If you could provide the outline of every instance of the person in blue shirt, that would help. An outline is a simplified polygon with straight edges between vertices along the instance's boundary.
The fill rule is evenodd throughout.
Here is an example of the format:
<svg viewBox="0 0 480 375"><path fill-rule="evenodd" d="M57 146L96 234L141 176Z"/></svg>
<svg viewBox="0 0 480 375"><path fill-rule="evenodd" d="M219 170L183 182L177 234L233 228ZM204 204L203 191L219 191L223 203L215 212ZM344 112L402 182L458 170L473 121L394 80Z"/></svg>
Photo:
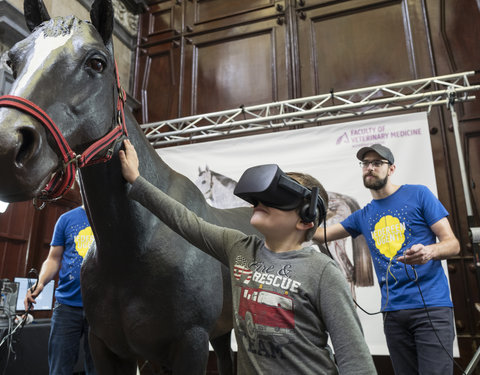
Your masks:
<svg viewBox="0 0 480 375"><path fill-rule="evenodd" d="M95 375L95 370L88 343L88 325L84 315L80 284L80 269L85 255L94 240L94 236L83 206L76 208L61 215L56 223L49 253L41 268L38 281L35 286L28 290L24 302L26 311L30 303L34 307L36 297L41 293L44 287L58 274L59 278L55 294L56 301L52 316L48 348L49 374L54 375L71 375L78 358L80 342L83 335L84 341L85 363L85 375Z"/></svg>
<svg viewBox="0 0 480 375"><path fill-rule="evenodd" d="M429 374L453 374L453 343L454 339L453 308L447 278L440 261L459 253L460 247L447 218L448 213L444 207L428 188L422 185L394 185L390 179L396 168L391 150L380 144L360 148L357 154L362 170L364 186L370 190L373 200L365 206L352 214L343 221L327 227L326 232L327 241L332 241L350 236L355 237L363 233L369 246L382 295L381 305L384 321L384 331L393 367L396 375ZM324 243L324 230L320 228L315 232L314 241Z"/></svg>

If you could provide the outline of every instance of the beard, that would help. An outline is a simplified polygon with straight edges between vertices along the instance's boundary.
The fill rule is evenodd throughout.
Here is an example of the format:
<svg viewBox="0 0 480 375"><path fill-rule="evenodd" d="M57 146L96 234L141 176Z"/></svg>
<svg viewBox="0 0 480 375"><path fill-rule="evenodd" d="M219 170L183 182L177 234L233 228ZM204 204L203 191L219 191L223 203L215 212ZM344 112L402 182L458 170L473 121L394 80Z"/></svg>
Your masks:
<svg viewBox="0 0 480 375"><path fill-rule="evenodd" d="M371 181L367 181L366 177L371 176L376 177L372 175L367 175L363 177L364 186L369 189L375 190L379 190L383 188L387 183L388 179L388 175L384 178L382 179L377 177L375 180Z"/></svg>

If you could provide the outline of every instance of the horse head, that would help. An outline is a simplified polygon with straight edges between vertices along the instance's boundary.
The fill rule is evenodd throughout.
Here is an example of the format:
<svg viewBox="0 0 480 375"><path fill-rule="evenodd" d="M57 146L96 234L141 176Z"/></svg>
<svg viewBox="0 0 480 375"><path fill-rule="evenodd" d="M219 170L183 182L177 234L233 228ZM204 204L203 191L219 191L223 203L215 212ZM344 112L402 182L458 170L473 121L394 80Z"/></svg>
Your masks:
<svg viewBox="0 0 480 375"><path fill-rule="evenodd" d="M112 143L108 140L95 145L94 155L91 146L118 126L116 107L119 90L116 83L116 70L113 54L112 34L113 26L113 8L110 0L95 0L90 11L91 22L81 20L73 16L50 18L42 0L25 0L24 7L26 22L32 34L15 45L8 53L7 64L11 69L15 80L9 95L0 98L0 174L3 180L0 189L0 200L11 202L25 200L37 197L46 200L58 197L72 185L76 167L101 158L108 158L108 148ZM111 111L104 110L111 107Z"/></svg>
<svg viewBox="0 0 480 375"><path fill-rule="evenodd" d="M178 374L204 374L207 362L209 338L217 353L223 373L231 373L230 340L232 317L231 287L227 268L174 233L147 209L127 197L127 182L122 178L117 149L128 125L128 135L137 149L142 176L209 222L253 233L250 223L251 209L220 210L209 206L201 193L190 180L170 168L162 161L130 113L123 116L124 91L119 87L112 47L113 10L111 0L94 0L91 12L91 22L82 21L75 17L50 18L41 0L25 0L25 16L32 33L8 52L8 61L15 78L10 95L0 97L0 200L11 202L36 198L45 202L60 196L71 184L77 168L97 164L82 170L82 191L95 239L82 264L81 286L85 312L90 327L89 341L97 368L103 373L135 373L136 358L143 358L158 366L164 366Z"/></svg>

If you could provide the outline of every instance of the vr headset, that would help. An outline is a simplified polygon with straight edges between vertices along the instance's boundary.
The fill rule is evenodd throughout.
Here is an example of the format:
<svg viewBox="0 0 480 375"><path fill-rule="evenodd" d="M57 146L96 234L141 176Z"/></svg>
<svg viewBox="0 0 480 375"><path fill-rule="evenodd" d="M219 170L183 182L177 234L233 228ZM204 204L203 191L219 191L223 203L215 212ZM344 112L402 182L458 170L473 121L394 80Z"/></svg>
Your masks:
<svg viewBox="0 0 480 375"><path fill-rule="evenodd" d="M322 199L319 195L319 190L317 186L311 190L300 184L288 176L275 164L267 164L249 168L241 176L234 190L235 195L255 206L260 202L264 205L282 210L292 210L300 207L299 215L304 223L313 222L318 218L320 223L324 218L326 210ZM306 199L310 202L305 203Z"/></svg>

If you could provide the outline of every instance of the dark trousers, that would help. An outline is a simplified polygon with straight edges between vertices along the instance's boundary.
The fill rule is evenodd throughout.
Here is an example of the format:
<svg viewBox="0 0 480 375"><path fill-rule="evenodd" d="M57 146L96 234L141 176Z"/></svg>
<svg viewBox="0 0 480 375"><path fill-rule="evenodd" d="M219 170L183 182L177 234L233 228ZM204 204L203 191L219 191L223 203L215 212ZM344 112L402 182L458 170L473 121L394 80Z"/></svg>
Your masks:
<svg viewBox="0 0 480 375"><path fill-rule="evenodd" d="M453 309L449 307L427 307L428 313L424 308L403 310L384 313L384 330L393 367L396 375L449 375L453 374L453 342L454 338Z"/></svg>
<svg viewBox="0 0 480 375"><path fill-rule="evenodd" d="M71 375L78 358L80 341L82 336L84 337L85 367L85 373L88 375L95 375L94 367L88 344L88 326L82 307L74 307L60 304L56 301L51 321L51 327L48 352L50 375Z"/></svg>

